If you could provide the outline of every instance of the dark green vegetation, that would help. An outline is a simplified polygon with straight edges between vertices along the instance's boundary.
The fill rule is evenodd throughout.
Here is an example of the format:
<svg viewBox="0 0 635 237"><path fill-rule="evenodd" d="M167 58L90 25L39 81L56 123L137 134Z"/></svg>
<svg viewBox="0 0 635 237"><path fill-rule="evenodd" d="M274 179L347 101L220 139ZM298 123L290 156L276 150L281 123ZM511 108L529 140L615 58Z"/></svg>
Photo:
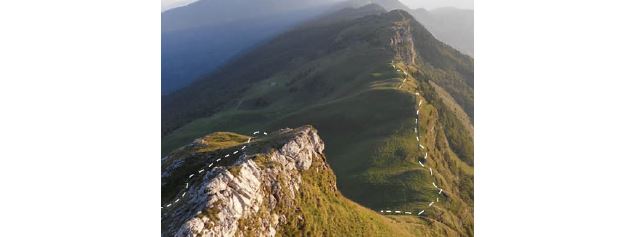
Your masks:
<svg viewBox="0 0 635 237"><path fill-rule="evenodd" d="M205 79L163 98L162 112L163 154L190 142L195 138L216 131L229 131L246 134L256 130L272 130L309 124L315 126L326 143L326 156L337 177L337 185L345 196L372 209L399 209L419 212L438 196L431 182L435 182L446 191L441 201L430 208L422 218L408 219L425 229L433 230L439 235L473 235L473 140L471 124L473 120L473 60L437 40L405 11L393 11L386 13L373 4L362 9L368 15L352 19L340 14L352 15L351 9L314 21L278 37L225 66ZM419 150L413 129L416 125L421 133L421 139L428 152L426 166L436 170L432 175L417 163L425 154ZM415 125L415 109L420 109L419 124ZM390 62L395 62L397 69L409 72L408 76L395 70ZM423 103L417 108L418 101L424 99ZM414 96L418 91L423 97ZM400 86L405 77L406 83Z"/></svg>

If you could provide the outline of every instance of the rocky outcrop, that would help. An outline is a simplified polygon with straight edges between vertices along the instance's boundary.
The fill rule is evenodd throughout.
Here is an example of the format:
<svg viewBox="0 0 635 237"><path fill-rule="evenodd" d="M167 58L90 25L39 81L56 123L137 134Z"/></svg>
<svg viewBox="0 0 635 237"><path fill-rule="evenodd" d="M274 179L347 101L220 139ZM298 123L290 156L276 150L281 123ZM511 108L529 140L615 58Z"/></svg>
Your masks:
<svg viewBox="0 0 635 237"><path fill-rule="evenodd" d="M403 20L394 22L392 29L394 33L390 40L390 45L393 49L395 53L395 58L409 65L414 65L417 56L416 51L414 46L414 42L412 34L411 25L410 19L402 16ZM404 14L399 11L395 12L399 14Z"/></svg>
<svg viewBox="0 0 635 237"><path fill-rule="evenodd" d="M280 208L293 206L296 196L302 185L302 173L312 168L325 171L328 166L324 160L324 144L313 127L306 126L295 129L285 129L270 135L265 139L256 139L245 152L231 165L215 167L189 186L182 200L171 209L165 210L162 219L162 236L275 236L279 225L286 223L288 218L296 218L277 212Z"/></svg>

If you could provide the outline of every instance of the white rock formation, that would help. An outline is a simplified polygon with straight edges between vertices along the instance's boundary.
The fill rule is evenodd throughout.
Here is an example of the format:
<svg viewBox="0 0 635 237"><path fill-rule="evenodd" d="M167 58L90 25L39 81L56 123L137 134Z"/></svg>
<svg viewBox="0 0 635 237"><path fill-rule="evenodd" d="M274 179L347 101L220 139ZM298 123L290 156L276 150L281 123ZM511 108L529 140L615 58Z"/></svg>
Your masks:
<svg viewBox="0 0 635 237"><path fill-rule="evenodd" d="M243 236L245 232L254 233L258 236L275 236L278 225L285 223L288 217L274 212L277 205L283 205L293 201L302 184L301 172L310 168L316 159L323 159L324 144L313 127L305 126L297 129L285 129L278 134L280 147L261 147L268 152L251 154L243 154L233 165L230 170L226 167L216 167L202 178L201 182L192 184L181 204L166 212L162 218L163 228L162 236ZM325 162L320 162L320 166L325 166Z"/></svg>

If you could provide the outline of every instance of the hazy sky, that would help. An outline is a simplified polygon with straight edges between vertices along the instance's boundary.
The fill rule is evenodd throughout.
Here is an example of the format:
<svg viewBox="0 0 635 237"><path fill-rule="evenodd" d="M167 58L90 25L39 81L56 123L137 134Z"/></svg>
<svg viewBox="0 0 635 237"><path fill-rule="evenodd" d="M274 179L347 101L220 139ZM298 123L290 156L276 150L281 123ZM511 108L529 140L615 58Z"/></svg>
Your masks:
<svg viewBox="0 0 635 237"><path fill-rule="evenodd" d="M431 9L443 7L454 7L464 9L474 9L474 0L399 0L410 8L414 9L419 8L424 8L429 10Z"/></svg>
<svg viewBox="0 0 635 237"><path fill-rule="evenodd" d="M453 7L465 9L474 9L474 0L399 0L404 4L413 9L420 8L422 7L428 10L441 7ZM187 4L197 0L162 0L162 11L175 7Z"/></svg>

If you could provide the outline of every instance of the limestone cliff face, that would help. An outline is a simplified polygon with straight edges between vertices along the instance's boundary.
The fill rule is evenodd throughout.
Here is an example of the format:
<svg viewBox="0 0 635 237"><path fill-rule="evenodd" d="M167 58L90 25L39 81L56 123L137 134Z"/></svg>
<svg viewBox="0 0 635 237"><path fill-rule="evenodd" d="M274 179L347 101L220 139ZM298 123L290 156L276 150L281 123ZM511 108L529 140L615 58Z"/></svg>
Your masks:
<svg viewBox="0 0 635 237"><path fill-rule="evenodd" d="M395 21L392 28L394 33L390 40L390 47L394 50L396 59L401 61L409 65L414 65L416 60L417 54L414 45L414 40L412 34L411 23L411 19L402 16L403 20L399 21ZM401 15L405 14L397 10L395 14L401 14Z"/></svg>
<svg viewBox="0 0 635 237"><path fill-rule="evenodd" d="M295 199L302 185L302 174L309 169L331 172L323 157L324 144L313 127L305 126L295 129L285 129L249 143L249 148L245 150L227 165L214 167L201 174L198 181L192 181L182 195L176 195L181 199L168 208L163 208L162 225L162 236L275 236L280 225L284 224L291 218L302 218L298 216L289 216L287 212L279 212L283 209L293 209L297 203ZM334 179L331 188L336 191ZM168 176L176 170L163 174Z"/></svg>

